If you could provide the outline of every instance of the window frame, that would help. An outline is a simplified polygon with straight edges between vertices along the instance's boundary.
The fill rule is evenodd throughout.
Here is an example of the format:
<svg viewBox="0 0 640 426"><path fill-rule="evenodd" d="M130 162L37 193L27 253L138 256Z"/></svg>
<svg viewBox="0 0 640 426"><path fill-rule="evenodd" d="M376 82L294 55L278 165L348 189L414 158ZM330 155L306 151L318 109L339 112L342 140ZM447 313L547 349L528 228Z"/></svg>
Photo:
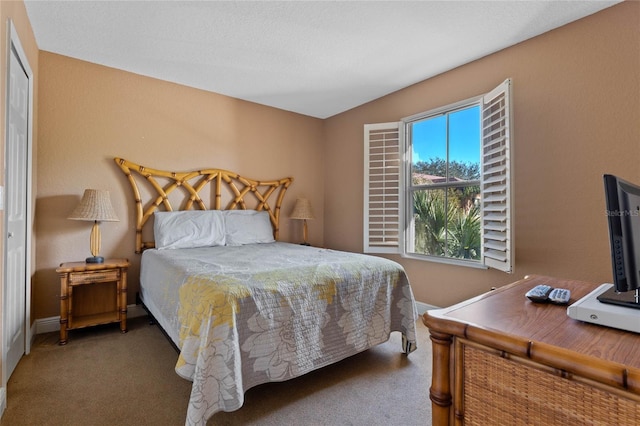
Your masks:
<svg viewBox="0 0 640 426"><path fill-rule="evenodd" d="M514 214L513 167L513 120L511 94L512 80L508 79L488 93L410 116L396 122L364 125L364 207L363 252L368 253L396 253L408 258L480 268L493 268L509 273L513 272L515 256L513 221ZM408 179L412 179L406 167L411 158L408 151L407 121L414 121L418 117L432 116L439 112L450 111L479 100L481 105L481 176L480 183L482 232L481 261L407 253L405 242L409 216L413 209L408 209ZM389 190L393 197L388 197L390 206L394 200L399 200L397 221L386 222L386 217L373 215L374 206L381 193L371 186L370 176L380 177L376 164L387 164L387 159L391 163L398 161L402 178L397 180L396 192ZM397 134L395 142L399 140L397 153L385 148L381 163L380 156L374 157L371 150L371 144L377 131ZM385 229L397 230L398 238L392 241L386 241L382 244L374 238L372 224L379 226L380 221Z"/></svg>
<svg viewBox="0 0 640 426"><path fill-rule="evenodd" d="M466 182L462 184L449 182L430 184L414 185L412 178L412 148L413 140L411 132L412 124L425 120L452 113L476 106L480 108L480 129L482 121L483 96L476 96L471 98L400 119L405 136L404 140L405 144L404 150L406 154L404 160L404 188L400 188L405 198L404 235L404 246L400 253L403 257L440 263L478 267L483 269L487 269L482 260L482 254L480 259L467 259L419 253L408 251L408 247L413 238L414 228L413 201L413 193L425 189L442 189L446 190L458 187L481 186L482 176L477 180ZM479 149L482 145L482 135L480 135ZM449 150L449 140L447 136L447 153ZM481 154L480 154L478 160L481 164ZM447 154L447 167L449 164L449 159Z"/></svg>

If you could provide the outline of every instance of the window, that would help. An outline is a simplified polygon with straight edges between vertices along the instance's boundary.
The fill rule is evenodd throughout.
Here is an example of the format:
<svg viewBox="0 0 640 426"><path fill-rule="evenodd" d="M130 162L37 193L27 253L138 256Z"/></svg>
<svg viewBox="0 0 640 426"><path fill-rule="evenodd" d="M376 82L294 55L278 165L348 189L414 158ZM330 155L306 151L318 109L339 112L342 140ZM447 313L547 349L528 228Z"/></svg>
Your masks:
<svg viewBox="0 0 640 426"><path fill-rule="evenodd" d="M476 100L466 105L446 107L444 111L431 112L406 120L407 154L408 185L406 190L408 218L405 253L449 258L481 260L480 184L480 102Z"/></svg>
<svg viewBox="0 0 640 426"><path fill-rule="evenodd" d="M364 250L370 253L398 253L408 256L447 262L493 267L511 273L513 259L511 173L510 80L508 80L486 95L406 118L400 122L365 125L365 173Z"/></svg>

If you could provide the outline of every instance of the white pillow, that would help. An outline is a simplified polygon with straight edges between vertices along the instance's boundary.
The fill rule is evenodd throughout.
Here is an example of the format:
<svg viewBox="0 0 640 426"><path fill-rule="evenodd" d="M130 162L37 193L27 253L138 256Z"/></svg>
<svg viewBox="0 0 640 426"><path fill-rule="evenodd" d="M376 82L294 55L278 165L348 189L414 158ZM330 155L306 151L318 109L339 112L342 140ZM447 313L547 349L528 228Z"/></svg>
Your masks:
<svg viewBox="0 0 640 426"><path fill-rule="evenodd" d="M274 242L273 231L268 211L244 210L228 210L224 212L226 233L225 239L227 245L240 245L258 243L269 243Z"/></svg>
<svg viewBox="0 0 640 426"><path fill-rule="evenodd" d="M221 211L217 210L184 210L186 211L164 212L155 211L154 216L154 231L155 247L158 249L170 249L204 247L225 245L225 234L224 219Z"/></svg>

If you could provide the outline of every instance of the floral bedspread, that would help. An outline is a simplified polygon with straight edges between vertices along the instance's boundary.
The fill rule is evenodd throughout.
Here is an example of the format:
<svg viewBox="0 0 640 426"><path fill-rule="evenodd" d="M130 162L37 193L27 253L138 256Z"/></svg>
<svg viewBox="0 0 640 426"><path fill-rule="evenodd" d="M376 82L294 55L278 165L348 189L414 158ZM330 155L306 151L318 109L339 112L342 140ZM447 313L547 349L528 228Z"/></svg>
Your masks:
<svg viewBox="0 0 640 426"><path fill-rule="evenodd" d="M158 310L155 317L165 317L159 321L181 348L175 372L193 382L186 421L186 425L203 425L217 411L235 411L243 405L244 394L249 388L266 382L283 381L336 362L388 340L391 330L403 333L403 349L407 354L416 348L415 324L417 317L412 291L404 271L398 263L383 258L277 242L277 243L175 250L148 250L143 256L141 280L143 299ZM155 268L151 277L145 275L145 268Z"/></svg>

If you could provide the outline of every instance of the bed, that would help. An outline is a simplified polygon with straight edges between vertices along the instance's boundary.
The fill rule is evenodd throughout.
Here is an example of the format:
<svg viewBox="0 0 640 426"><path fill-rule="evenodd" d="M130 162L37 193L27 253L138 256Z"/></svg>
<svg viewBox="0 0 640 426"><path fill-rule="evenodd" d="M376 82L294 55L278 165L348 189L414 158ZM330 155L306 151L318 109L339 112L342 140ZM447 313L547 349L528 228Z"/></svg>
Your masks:
<svg viewBox="0 0 640 426"><path fill-rule="evenodd" d="M278 241L280 211L285 192L294 179L288 178L271 181L256 181L218 168L179 173L151 169L116 157L116 161L131 185L135 202L136 252L141 253L140 299L180 352L175 369L181 377L193 382L186 420L186 425L203 425L217 411L233 411L241 408L246 390L259 384L290 379L331 364L387 341L392 331L402 332L402 351L408 354L416 348L415 326L417 314L410 285L402 266L388 259Z"/></svg>

